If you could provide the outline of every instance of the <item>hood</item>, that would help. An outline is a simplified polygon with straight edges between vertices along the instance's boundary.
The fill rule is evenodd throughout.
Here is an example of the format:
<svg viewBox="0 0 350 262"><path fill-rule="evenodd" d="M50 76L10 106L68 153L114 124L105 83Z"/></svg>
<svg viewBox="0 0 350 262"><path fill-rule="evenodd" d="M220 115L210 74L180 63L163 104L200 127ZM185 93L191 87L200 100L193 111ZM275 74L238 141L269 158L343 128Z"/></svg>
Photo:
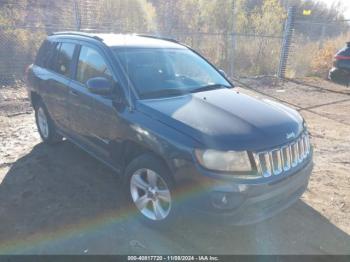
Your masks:
<svg viewBox="0 0 350 262"><path fill-rule="evenodd" d="M259 100L237 92L231 89L220 89L174 97L157 99L139 100L137 106L138 110L191 137L201 143L205 147L220 150L245 150L254 151L266 149L283 144L295 139L303 131L303 120L299 113L292 109L275 102L267 100Z"/></svg>

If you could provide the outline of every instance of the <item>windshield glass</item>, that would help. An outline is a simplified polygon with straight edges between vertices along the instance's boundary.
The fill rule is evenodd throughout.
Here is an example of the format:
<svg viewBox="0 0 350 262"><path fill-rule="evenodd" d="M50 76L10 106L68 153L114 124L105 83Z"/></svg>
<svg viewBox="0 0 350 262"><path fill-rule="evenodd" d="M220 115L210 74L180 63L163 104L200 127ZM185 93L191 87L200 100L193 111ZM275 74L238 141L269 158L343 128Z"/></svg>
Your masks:
<svg viewBox="0 0 350 262"><path fill-rule="evenodd" d="M133 48L127 49L114 49L114 53L121 63L128 75L132 83L135 87L141 99L144 98L153 98L177 95L219 88L231 87L227 80L202 58L193 52L187 49L165 49L145 48L143 49Z"/></svg>

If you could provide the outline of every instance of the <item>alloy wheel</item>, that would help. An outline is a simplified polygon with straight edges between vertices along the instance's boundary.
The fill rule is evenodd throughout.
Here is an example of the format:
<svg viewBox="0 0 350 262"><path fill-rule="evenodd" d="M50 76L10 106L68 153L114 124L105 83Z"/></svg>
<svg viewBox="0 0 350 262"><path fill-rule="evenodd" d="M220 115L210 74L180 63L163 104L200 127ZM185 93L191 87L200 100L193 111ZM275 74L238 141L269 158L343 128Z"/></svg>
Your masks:
<svg viewBox="0 0 350 262"><path fill-rule="evenodd" d="M154 220L162 220L166 218L169 214L171 209L171 195L168 186L162 177L154 171L149 169L144 168L139 170L135 171L131 177L130 184L130 190L133 202L137 208L143 215L149 219Z"/></svg>
<svg viewBox="0 0 350 262"><path fill-rule="evenodd" d="M49 130L48 121L45 113L43 108L41 107L39 107L37 115L38 119L38 124L39 130L41 134L44 138L48 138L49 134Z"/></svg>

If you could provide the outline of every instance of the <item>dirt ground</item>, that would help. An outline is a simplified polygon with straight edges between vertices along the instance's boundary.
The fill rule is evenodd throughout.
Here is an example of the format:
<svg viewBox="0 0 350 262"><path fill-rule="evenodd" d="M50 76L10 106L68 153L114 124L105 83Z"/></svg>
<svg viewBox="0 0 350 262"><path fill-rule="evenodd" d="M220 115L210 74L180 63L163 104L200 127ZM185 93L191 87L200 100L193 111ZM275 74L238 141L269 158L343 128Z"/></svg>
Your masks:
<svg viewBox="0 0 350 262"><path fill-rule="evenodd" d="M36 130L33 113L26 98L24 87L19 85L15 88L0 87L0 254L204 254L350 254L350 89L319 79L307 79L279 82L270 78L242 79L240 92L267 99L275 99L295 108L305 117L312 136L315 166L307 192L303 196L296 204L274 217L258 224L240 227L194 220L186 216L167 229L160 230L148 227L138 222L132 212L125 208L121 200L121 190L120 182L114 173L67 141L53 147L42 144Z"/></svg>

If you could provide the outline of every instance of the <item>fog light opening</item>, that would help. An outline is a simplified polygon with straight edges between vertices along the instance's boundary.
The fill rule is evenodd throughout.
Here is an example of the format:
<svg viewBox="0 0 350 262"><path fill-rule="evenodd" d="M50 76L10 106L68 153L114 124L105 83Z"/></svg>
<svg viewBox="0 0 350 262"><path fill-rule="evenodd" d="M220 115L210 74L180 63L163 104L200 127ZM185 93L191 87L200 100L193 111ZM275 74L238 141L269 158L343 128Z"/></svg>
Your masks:
<svg viewBox="0 0 350 262"><path fill-rule="evenodd" d="M227 208L228 204L228 198L226 194L224 193L218 193L214 195L213 194L212 201L212 205L216 208L223 209Z"/></svg>
<svg viewBox="0 0 350 262"><path fill-rule="evenodd" d="M212 194L211 199L211 204L214 208L224 210L234 209L239 207L244 201L244 199L241 193L223 192L216 192Z"/></svg>

